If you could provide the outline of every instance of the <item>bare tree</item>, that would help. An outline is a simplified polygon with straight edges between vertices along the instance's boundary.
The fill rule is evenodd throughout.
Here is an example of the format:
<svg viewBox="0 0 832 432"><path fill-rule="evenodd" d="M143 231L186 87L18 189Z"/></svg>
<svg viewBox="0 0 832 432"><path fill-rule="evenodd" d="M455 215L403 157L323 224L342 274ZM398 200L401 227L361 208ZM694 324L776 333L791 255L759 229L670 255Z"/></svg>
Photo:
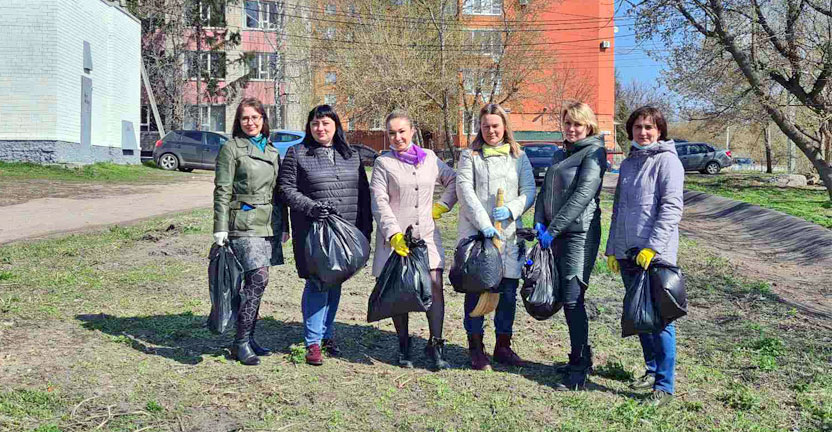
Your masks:
<svg viewBox="0 0 832 432"><path fill-rule="evenodd" d="M832 90L829 86L832 64L832 8L815 0L643 0L633 9L642 38L660 34L675 55L683 52L708 53L711 58L728 66L723 75L741 77L743 85L734 94L751 94L783 133L799 148L820 175L832 200ZM718 86L725 81L713 80ZM784 104L783 95L789 96Z"/></svg>

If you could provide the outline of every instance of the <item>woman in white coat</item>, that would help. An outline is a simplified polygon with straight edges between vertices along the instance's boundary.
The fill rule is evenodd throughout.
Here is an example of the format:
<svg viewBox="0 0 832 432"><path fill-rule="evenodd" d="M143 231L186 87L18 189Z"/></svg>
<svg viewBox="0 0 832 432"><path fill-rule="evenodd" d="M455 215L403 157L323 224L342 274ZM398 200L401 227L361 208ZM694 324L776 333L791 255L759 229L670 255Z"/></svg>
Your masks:
<svg viewBox="0 0 832 432"><path fill-rule="evenodd" d="M500 297L494 318L496 341L493 357L495 361L510 365L519 366L524 363L511 347L518 283L525 258L523 245L516 239L516 229L522 227L521 216L533 205L536 192L532 167L528 158L514 139L505 110L496 104L488 104L480 110L480 130L469 149L463 150L460 156L456 186L460 207L458 226L458 237L459 241L481 232L487 239L498 235L502 240L503 279L498 288ZM483 344L483 317L471 317L470 313L474 310L479 299L479 294L466 294L464 324L468 337L472 368L479 370L490 369L490 363ZM504 206L495 206L498 189L504 190ZM502 221L502 232L498 233L494 226L495 221Z"/></svg>

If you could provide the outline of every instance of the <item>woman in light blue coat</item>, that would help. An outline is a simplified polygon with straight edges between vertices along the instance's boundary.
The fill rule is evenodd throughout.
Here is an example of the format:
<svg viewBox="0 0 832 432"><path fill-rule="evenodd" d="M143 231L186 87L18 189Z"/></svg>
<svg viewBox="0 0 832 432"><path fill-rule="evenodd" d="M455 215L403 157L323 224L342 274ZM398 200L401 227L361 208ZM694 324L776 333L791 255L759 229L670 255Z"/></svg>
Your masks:
<svg viewBox="0 0 832 432"><path fill-rule="evenodd" d="M630 116L626 124L631 147L628 157L621 163L606 251L607 262L611 271L621 273L625 287L643 270L648 269L654 258L658 257L671 264L676 264L679 238L678 227L682 217L683 203L684 169L677 155L674 142L667 139L667 125L663 115L658 109L648 106L635 110ZM630 386L635 389L654 389L648 403L655 406L663 405L671 399L675 389L676 332L674 323L670 323L655 334L639 334L646 366L646 374Z"/></svg>

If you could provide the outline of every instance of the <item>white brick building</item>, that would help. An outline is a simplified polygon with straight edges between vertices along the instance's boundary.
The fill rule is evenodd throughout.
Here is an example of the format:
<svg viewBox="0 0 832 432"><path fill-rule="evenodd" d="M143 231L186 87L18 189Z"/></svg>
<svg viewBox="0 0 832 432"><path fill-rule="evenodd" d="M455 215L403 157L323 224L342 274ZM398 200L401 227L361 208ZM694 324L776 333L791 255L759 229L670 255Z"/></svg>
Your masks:
<svg viewBox="0 0 832 432"><path fill-rule="evenodd" d="M140 22L117 4L102 0L1 0L0 5L0 160L27 161L51 163L87 163L101 161L139 163L138 132L140 117L140 93L141 31Z"/></svg>

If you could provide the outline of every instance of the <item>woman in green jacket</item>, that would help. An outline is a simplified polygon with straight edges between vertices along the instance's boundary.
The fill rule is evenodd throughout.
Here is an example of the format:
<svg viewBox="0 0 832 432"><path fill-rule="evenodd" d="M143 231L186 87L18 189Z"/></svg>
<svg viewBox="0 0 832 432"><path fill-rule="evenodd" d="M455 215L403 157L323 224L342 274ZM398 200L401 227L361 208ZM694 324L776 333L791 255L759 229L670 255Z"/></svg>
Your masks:
<svg viewBox="0 0 832 432"><path fill-rule="evenodd" d="M261 301L269 276L269 266L284 264L281 243L288 240L288 220L285 206L276 201L276 185L280 162L279 152L268 141L269 133L268 118L262 103L255 98L245 98L237 108L231 139L222 146L217 157L214 196L214 217L213 236L216 243L221 246L229 244L244 270L243 301L239 308L232 354L244 365L259 365L259 356L271 355L271 351L260 346L254 339L254 331ZM282 233L282 239L274 238Z"/></svg>

